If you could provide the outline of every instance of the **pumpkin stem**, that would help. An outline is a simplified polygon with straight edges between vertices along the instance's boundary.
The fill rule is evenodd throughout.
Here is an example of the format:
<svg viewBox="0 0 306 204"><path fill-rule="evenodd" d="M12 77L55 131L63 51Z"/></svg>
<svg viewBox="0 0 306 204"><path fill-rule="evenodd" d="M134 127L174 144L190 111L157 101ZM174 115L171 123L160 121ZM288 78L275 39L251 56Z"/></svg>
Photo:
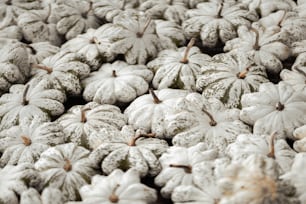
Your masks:
<svg viewBox="0 0 306 204"><path fill-rule="evenodd" d="M32 64L32 67L35 68L47 71L49 75L51 72L52 74L53 69L52 71L52 68L42 65L38 64Z"/></svg>
<svg viewBox="0 0 306 204"><path fill-rule="evenodd" d="M25 136L21 136L21 140L22 139L25 146L27 146L31 145L31 139L29 137Z"/></svg>
<svg viewBox="0 0 306 204"><path fill-rule="evenodd" d="M30 49L32 54L35 55L37 52L31 45L27 44L25 44L26 47Z"/></svg>
<svg viewBox="0 0 306 204"><path fill-rule="evenodd" d="M96 38L95 36L91 38L90 43L95 44L101 44L99 40L98 41L97 36Z"/></svg>
<svg viewBox="0 0 306 204"><path fill-rule="evenodd" d="M141 38L146 30L150 24L151 20L151 18L149 18L146 22L144 27L142 31L141 32L137 32L136 35L138 38Z"/></svg>
<svg viewBox="0 0 306 204"><path fill-rule="evenodd" d="M184 53L184 57L179 61L182 63L187 64L188 62L188 55L190 50L195 43L195 40L197 39L193 38L192 38L188 44L186 48Z"/></svg>
<svg viewBox="0 0 306 204"><path fill-rule="evenodd" d="M239 79L244 79L245 78L247 73L249 72L250 68L251 67L247 67L244 71L238 73L237 76Z"/></svg>
<svg viewBox="0 0 306 204"><path fill-rule="evenodd" d="M254 32L256 36L254 45L253 46L254 51L255 50L259 50L260 49L259 42L259 33L257 29L251 28L251 32L252 30Z"/></svg>
<svg viewBox="0 0 306 204"><path fill-rule="evenodd" d="M279 101L276 105L276 110L280 111L284 110L285 106L281 103Z"/></svg>
<svg viewBox="0 0 306 204"><path fill-rule="evenodd" d="M216 126L217 124L217 123L213 117L211 113L210 113L204 109L201 110L208 116L210 120L209 124L212 126Z"/></svg>
<svg viewBox="0 0 306 204"><path fill-rule="evenodd" d="M89 3L89 9L85 12L81 14L82 17L86 19L87 19L88 15L88 14L92 8L93 3L92 2L91 0Z"/></svg>
<svg viewBox="0 0 306 204"><path fill-rule="evenodd" d="M84 108L82 109L81 110L81 122L84 123L87 121L86 114L85 115L86 111L91 110L90 108Z"/></svg>
<svg viewBox="0 0 306 204"><path fill-rule="evenodd" d="M151 138L156 136L156 134L154 133L149 133L145 134L140 134L136 136L134 136L128 144L130 146L136 146L136 142L139 138L143 138L143 137L147 138Z"/></svg>
<svg viewBox="0 0 306 204"><path fill-rule="evenodd" d="M271 158L275 159L275 147L274 143L275 145L276 132L273 132L270 137L270 151L267 156Z"/></svg>
<svg viewBox="0 0 306 204"><path fill-rule="evenodd" d="M188 174L192 173L192 167L189 165L185 165L173 164L168 165L171 167L178 168L183 168L185 172L186 173L190 173Z"/></svg>
<svg viewBox="0 0 306 204"><path fill-rule="evenodd" d="M127 3L126 0L123 0L122 3L121 10L124 10L126 3Z"/></svg>
<svg viewBox="0 0 306 204"><path fill-rule="evenodd" d="M149 92L153 98L155 104L158 104L162 102L156 95L152 88L151 89L150 87Z"/></svg>
<svg viewBox="0 0 306 204"><path fill-rule="evenodd" d="M69 171L73 168L72 167L71 163L69 159L65 158L64 160L65 162L64 167L63 165L64 170L68 172Z"/></svg>
<svg viewBox="0 0 306 204"><path fill-rule="evenodd" d="M278 23L277 25L280 27L281 27L281 23L284 21L287 14L287 13L285 10L284 13L282 17Z"/></svg>
<svg viewBox="0 0 306 204"><path fill-rule="evenodd" d="M220 3L218 8L216 17L219 18L223 17L221 15L221 14L223 7L223 3Z"/></svg>
<svg viewBox="0 0 306 204"><path fill-rule="evenodd" d="M304 71L297 67L295 67L295 70L300 74L306 78L306 73Z"/></svg>
<svg viewBox="0 0 306 204"><path fill-rule="evenodd" d="M24 89L22 97L22 105L25 105L23 106L28 105L29 101L27 99L27 95L29 88L29 84L27 84Z"/></svg>
<svg viewBox="0 0 306 204"><path fill-rule="evenodd" d="M111 195L109 196L109 200L113 203L117 203L119 200L118 196L115 194L115 192L118 188L120 186L118 183L113 190Z"/></svg>
<svg viewBox="0 0 306 204"><path fill-rule="evenodd" d="M112 70L112 75L113 77L117 77L116 70Z"/></svg>

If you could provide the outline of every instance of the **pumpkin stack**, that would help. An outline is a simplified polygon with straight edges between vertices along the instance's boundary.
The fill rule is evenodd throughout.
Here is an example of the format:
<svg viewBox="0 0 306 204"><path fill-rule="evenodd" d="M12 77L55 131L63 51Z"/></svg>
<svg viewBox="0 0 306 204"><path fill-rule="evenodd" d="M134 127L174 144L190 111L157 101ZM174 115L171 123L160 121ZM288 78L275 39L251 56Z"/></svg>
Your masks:
<svg viewBox="0 0 306 204"><path fill-rule="evenodd" d="M272 203L305 203L306 125L306 23L305 0L114 0L1 0L0 8L0 203L20 204L71 204L84 203L127 204L210 204L249 203L257 204Z"/></svg>

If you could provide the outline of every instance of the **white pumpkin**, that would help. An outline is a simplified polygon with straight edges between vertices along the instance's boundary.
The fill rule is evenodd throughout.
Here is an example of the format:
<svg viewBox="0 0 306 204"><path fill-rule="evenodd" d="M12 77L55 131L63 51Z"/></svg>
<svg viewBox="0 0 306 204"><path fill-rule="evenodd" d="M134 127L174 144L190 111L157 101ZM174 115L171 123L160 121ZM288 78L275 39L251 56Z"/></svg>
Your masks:
<svg viewBox="0 0 306 204"><path fill-rule="evenodd" d="M38 43L34 43L26 45L27 50L29 54L29 57L30 63L35 64L40 64L43 60L44 59L55 54L60 51L59 47L53 45L48 42L36 42Z"/></svg>
<svg viewBox="0 0 306 204"><path fill-rule="evenodd" d="M20 28L19 27L15 25L10 25L12 26L8 26L3 28L0 27L0 37L1 39L4 38L16 39L20 41L22 39L23 35Z"/></svg>
<svg viewBox="0 0 306 204"><path fill-rule="evenodd" d="M61 48L62 50L64 49L83 55L86 59L86 63L89 64L91 69L95 70L100 67L101 63L107 61L111 61L114 59L115 55L110 51L111 43L110 39L113 34L119 31L119 29L115 30L112 24L105 24L97 29L89 28L85 34L79 35L63 44Z"/></svg>
<svg viewBox="0 0 306 204"><path fill-rule="evenodd" d="M77 95L81 93L82 88L80 82L80 80L88 76L90 72L90 68L87 64L83 63L83 57L78 54L74 53L65 50L46 58L39 64L32 64L32 73L34 78L38 78L47 79L53 82L53 86L57 89L61 90L69 95Z"/></svg>
<svg viewBox="0 0 306 204"><path fill-rule="evenodd" d="M62 126L57 123L53 122L40 123L34 120L31 124L22 124L18 126L14 126L8 129L6 129L0 132L0 152L2 152L2 155L0 159L0 167L8 164L13 165L17 165L24 162L33 163L39 159L40 154L51 146L54 146L63 143L65 138L64 134L62 130Z"/></svg>
<svg viewBox="0 0 306 204"><path fill-rule="evenodd" d="M140 178L138 173L135 169L131 169L124 173L122 170L116 169L108 176L96 175L92 178L92 184L84 186L80 189L80 193L82 198L82 204L98 203L109 204L117 203L118 204L125 204L129 203L140 204L150 204L156 203L157 199L157 195L156 190L145 185L141 183Z"/></svg>
<svg viewBox="0 0 306 204"><path fill-rule="evenodd" d="M274 160L270 158L260 155L253 154L249 156L246 160L241 163L234 162L228 166L224 172L223 178L218 180L218 185L222 193L221 198L219 202L220 204L239 203L251 203L255 204L270 203L277 203L281 204L292 203L299 203L295 195L295 188L288 183L289 182L284 182L278 179L278 175L277 166Z"/></svg>
<svg viewBox="0 0 306 204"><path fill-rule="evenodd" d="M197 76L200 72L202 66L206 64L211 58L207 55L202 53L198 47L193 46L195 39L193 38L189 43L187 47L182 47L175 50L171 49L167 49L159 52L158 57L151 61L147 64L148 68L154 71L154 77L152 82L154 89L177 88L190 90L194 90L196 89L195 85Z"/></svg>
<svg viewBox="0 0 306 204"><path fill-rule="evenodd" d="M244 161L248 156L254 154L258 154L266 156L275 159L276 163L280 166L280 173L284 173L289 171L296 153L287 143L284 139L280 139L276 138L277 133L275 133L270 136L266 135L242 134L237 137L236 141L229 145L226 151L229 156L234 160L240 162Z"/></svg>
<svg viewBox="0 0 306 204"><path fill-rule="evenodd" d="M306 69L305 67L306 59L305 61L306 53L306 40L304 40L302 41L296 42L292 44L292 54L297 57L296 58L294 64L292 66L292 70L298 71L301 74L303 74L305 69Z"/></svg>
<svg viewBox="0 0 306 204"><path fill-rule="evenodd" d="M94 15L93 8L93 3L88 0L78 0L70 1L60 0L55 3L51 4L51 8L50 15L48 19L48 23L55 23L57 31L62 35L64 35L67 40L69 40L75 37L79 34L84 33L90 28L98 28L100 24L99 19Z"/></svg>
<svg viewBox="0 0 306 204"><path fill-rule="evenodd" d="M295 158L290 171L285 174L281 176L281 180L282 179L289 182L294 186L296 187L296 189L299 199L301 203L305 203L306 201L306 181L305 183L306 177L306 173L305 168L306 162L306 153L302 152L304 153L300 153L296 154Z"/></svg>
<svg viewBox="0 0 306 204"><path fill-rule="evenodd" d="M171 196L171 200L176 204L208 204L217 203L221 196L221 193L217 185L217 181L226 168L227 165L230 164L230 160L226 157L221 157L223 158L218 158L213 161L205 161L201 162L201 168L197 169L200 170L193 173L200 173L202 177L198 177L195 181L195 185L182 185L175 187Z"/></svg>
<svg viewBox="0 0 306 204"><path fill-rule="evenodd" d="M174 22L178 24L181 24L185 18L185 14L188 10L187 6L188 6L186 1L184 0L166 0L168 1L162 0L147 0L140 4L139 9L144 12L148 15L155 19L163 19Z"/></svg>
<svg viewBox="0 0 306 204"><path fill-rule="evenodd" d="M37 169L42 178L42 183L44 187L50 187L57 188L61 190L65 201L72 200L76 200L79 196L78 189L87 184L90 183L91 177L96 173L94 169L92 164L88 158L90 152L84 148L76 145L72 143L65 143L67 144L58 145L54 147L51 147L45 151L41 154L39 160L35 164L35 169Z"/></svg>
<svg viewBox="0 0 306 204"><path fill-rule="evenodd" d="M62 194L60 190L59 189L47 187L42 191L41 196L38 191L33 188L29 188L28 190L22 192L20 199L20 204L63 204L64 202L62 198Z"/></svg>
<svg viewBox="0 0 306 204"><path fill-rule="evenodd" d="M149 84L153 77L153 73L144 65L130 65L123 61L116 61L111 64L109 63L103 64L97 72L93 72L86 78L82 82L83 88L84 86L83 96L86 101L93 101L102 104L115 104L116 102L123 103L127 103L132 101L138 96L145 94L149 88Z"/></svg>
<svg viewBox="0 0 306 204"><path fill-rule="evenodd" d="M283 67L282 61L286 59L290 56L291 52L290 48L285 44L280 41L289 37L289 33L285 31L281 33L279 28L275 27L263 28L265 27L260 26L256 28L249 28L245 26L240 26L237 31L239 37L228 41L227 41L224 47L224 51L229 51L236 50L241 51L248 55L253 59L256 64L262 65L270 72L275 74L280 72Z"/></svg>
<svg viewBox="0 0 306 204"><path fill-rule="evenodd" d="M241 51L237 53L231 53L219 54L212 57L211 61L207 63L202 66L201 71L197 79L196 84L197 90L202 92L203 96L206 98L216 98L220 100L224 103L226 107L233 108L241 108L241 104L240 101L243 94L257 91L261 83L269 82L264 66L256 65L253 60L248 59Z"/></svg>
<svg viewBox="0 0 306 204"><path fill-rule="evenodd" d="M177 103L176 114L166 119L168 135L175 135L172 141L174 145L185 146L189 147L195 145L200 142L205 142L210 147L218 149L222 154L228 145L236 140L237 135L250 133L250 128L241 121L239 119L240 110L235 108L231 109L227 109L218 99L206 99L197 93L191 93L184 99Z"/></svg>
<svg viewBox="0 0 306 204"><path fill-rule="evenodd" d="M213 47L220 41L223 43L236 37L237 35L237 27L243 25L250 26L251 22L256 21L258 17L255 12L248 10L247 6L236 1L226 0L219 1L213 1L201 3L197 4L197 9L191 9L186 12L186 19L183 23L182 26L188 37L195 37L200 36L203 45L207 47Z"/></svg>
<svg viewBox="0 0 306 204"><path fill-rule="evenodd" d="M128 119L128 124L133 125L137 129L143 129L147 132L151 132L155 133L157 137L162 138L171 138L171 135L166 135L166 131L165 116L172 114L174 110L174 106L180 98L184 98L189 92L184 90L168 89L163 89L158 91L154 91L150 89L149 94L143 95L137 98L125 109L124 113Z"/></svg>
<svg viewBox="0 0 306 204"><path fill-rule="evenodd" d="M16 166L11 165L7 165L3 168L1 169L0 167L0 192L1 190L0 198L0 203L18 204L20 195L24 192L30 187L33 185L31 184L39 183L40 181L38 173L33 167L33 165L28 163L24 163ZM31 181L28 184L27 181Z"/></svg>
<svg viewBox="0 0 306 204"><path fill-rule="evenodd" d="M124 170L132 168L136 169L139 173L142 178L147 175L151 176L155 176L161 171L161 166L158 160L162 153L166 151L168 147L168 143L164 140L156 138L154 133L146 133L145 131L141 130L134 131L134 128L131 126L124 126L120 132L117 130L110 131L104 130L99 131L90 136L95 138L96 144L98 144L91 154L90 157L99 167L100 165L102 170L105 174L109 174L113 171L118 168Z"/></svg>
<svg viewBox="0 0 306 204"><path fill-rule="evenodd" d="M161 42L161 46L162 50L167 49L174 49L178 47L179 46L184 46L186 41L186 37L185 34L180 25L179 25L174 22L156 19L154 20L156 27L156 33L159 38Z"/></svg>
<svg viewBox="0 0 306 204"><path fill-rule="evenodd" d="M291 68L293 69L291 70L285 69L284 68L280 74L281 79L285 82L291 85L294 89L298 91L302 91L306 92L306 67L304 66L298 67L300 66L296 66ZM300 57L299 59L301 59Z"/></svg>
<svg viewBox="0 0 306 204"><path fill-rule="evenodd" d="M156 176L154 181L156 185L162 187L160 192L164 198L170 198L173 191L177 186L184 185L196 185L198 181L203 181L203 178L207 178L206 176L205 165L202 165L201 162L208 161L213 161L217 158L218 154L217 150L213 149L208 149L204 143L198 143L198 144L189 148L173 146L168 149L160 158L159 160L162 166L162 170L159 175Z"/></svg>
<svg viewBox="0 0 306 204"><path fill-rule="evenodd" d="M0 47L0 51L2 54L0 56L0 95L4 92L8 91L9 87L16 83L25 83L30 74L29 56L25 48L21 43L16 44L8 43L1 48Z"/></svg>
<svg viewBox="0 0 306 204"><path fill-rule="evenodd" d="M47 23L47 20L49 16L50 12L50 8L47 8L43 10L34 10L28 11L20 15L17 20L18 25L21 29L24 37L27 41L34 43L35 42L39 42L48 41L52 44L58 46L62 43L61 36L60 36L56 29L56 24L52 23Z"/></svg>
<svg viewBox="0 0 306 204"><path fill-rule="evenodd" d="M156 34L155 27L156 27L155 22L146 16L133 12L124 12L118 16L114 17L114 30L120 28L119 32L114 34L112 38L113 42L112 43L111 51L116 54L124 54L126 60L128 64L145 64L149 58L155 57L161 48L161 44L160 40Z"/></svg>
<svg viewBox="0 0 306 204"><path fill-rule="evenodd" d="M52 89L52 84L50 81L33 79L29 83L25 85L19 84L13 85L10 89L10 93L3 94L0 99L0 115L1 121L0 126L0 130L6 129L16 125L36 119L41 122L50 120L52 116L57 116L63 113L65 109L63 103L66 97L62 92L58 90Z"/></svg>
<svg viewBox="0 0 306 204"><path fill-rule="evenodd" d="M293 144L293 148L298 152L306 152L306 125L304 125L300 127L295 129L293 133L293 138L294 136L295 142Z"/></svg>
<svg viewBox="0 0 306 204"><path fill-rule="evenodd" d="M118 16L119 15L125 10L133 9L137 7L139 3L138 0L128 0L130 1L122 0L111 0L113 1L105 0L93 0L93 6L94 14L100 18L107 21L108 22L112 22L114 17Z"/></svg>
<svg viewBox="0 0 306 204"><path fill-rule="evenodd" d="M294 90L292 86L287 84L284 82L280 82L279 84L275 85L271 83L265 83L261 85L258 92L246 94L243 95L241 100L242 108L240 115L240 119L246 123L253 126L253 132L256 134L269 134L274 131L277 131L278 137L283 138L289 137L293 139L293 133L294 129L303 125L306 124L306 93L301 91Z"/></svg>
<svg viewBox="0 0 306 204"><path fill-rule="evenodd" d="M304 0L297 0L297 5L294 9L294 11L296 11L300 17L301 17L305 18L306 16L305 7L306 9L306 1Z"/></svg>
<svg viewBox="0 0 306 204"><path fill-rule="evenodd" d="M278 10L290 11L296 7L296 3L294 1L290 0L275 0L271 1L263 0L239 0L249 6L249 9L252 10L256 11L259 15L263 17L267 16L272 13L275 12L280 11Z"/></svg>
<svg viewBox="0 0 306 204"><path fill-rule="evenodd" d="M126 117L123 115L118 107L110 105L102 105L92 102L83 106L79 105L74 106L68 110L65 114L61 115L57 120L62 126L65 134L65 140L68 142L72 142L87 148L93 149L96 144L96 141L90 141L89 137L91 132L100 130L103 128L114 130L112 129L120 130L126 123Z"/></svg>

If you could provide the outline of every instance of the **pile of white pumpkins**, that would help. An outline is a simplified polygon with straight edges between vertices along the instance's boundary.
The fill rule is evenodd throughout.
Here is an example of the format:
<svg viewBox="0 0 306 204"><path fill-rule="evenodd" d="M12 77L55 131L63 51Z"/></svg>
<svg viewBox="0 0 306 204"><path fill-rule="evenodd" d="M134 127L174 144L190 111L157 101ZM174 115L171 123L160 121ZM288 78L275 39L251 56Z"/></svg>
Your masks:
<svg viewBox="0 0 306 204"><path fill-rule="evenodd" d="M78 204L154 204L158 203L191 204L306 204L306 0L78 0L0 0L0 204ZM84 103L68 107L66 102L81 97ZM212 54L213 49L221 52Z"/></svg>

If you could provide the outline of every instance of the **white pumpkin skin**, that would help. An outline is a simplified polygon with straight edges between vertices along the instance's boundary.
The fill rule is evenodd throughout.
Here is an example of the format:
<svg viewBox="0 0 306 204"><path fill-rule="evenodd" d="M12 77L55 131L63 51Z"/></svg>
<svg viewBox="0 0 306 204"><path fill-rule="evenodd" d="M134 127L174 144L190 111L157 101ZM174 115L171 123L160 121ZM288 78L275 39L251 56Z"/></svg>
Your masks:
<svg viewBox="0 0 306 204"><path fill-rule="evenodd" d="M161 192L162 196L166 198L170 198L175 187L182 185L195 185L199 179L200 182L205 176L205 172L201 166L201 162L207 161L211 161L215 160L218 155L217 150L213 149L208 149L204 143L198 143L198 144L189 148L180 147L174 146L170 147L159 159L162 166L162 170L158 176L156 176L154 181L156 185L162 187Z"/></svg>
<svg viewBox="0 0 306 204"><path fill-rule="evenodd" d="M64 50L52 56L45 58L40 64L36 64L32 65L32 70L33 78L40 78L47 79L53 82L53 86L57 89L61 90L69 95L76 95L80 94L82 89L80 80L88 76L90 72L90 68L87 64L83 63L83 56L75 53L72 53L66 50Z"/></svg>
<svg viewBox="0 0 306 204"><path fill-rule="evenodd" d="M90 183L91 177L96 173L94 168L92 164L88 158L90 152L84 148L76 145L72 143L68 143L60 145L53 147L48 149L42 153L40 159L35 163L35 167L39 172L42 178L44 187L52 187L60 189L62 191L64 200L67 201L72 200L72 201L76 200L79 196L78 189L84 185Z"/></svg>
<svg viewBox="0 0 306 204"><path fill-rule="evenodd" d="M30 188L22 193L20 199L20 204L63 204L64 202L62 198L62 194L60 190L55 188L49 188L49 187L44 189L41 195L38 192L38 191L33 188Z"/></svg>
<svg viewBox="0 0 306 204"><path fill-rule="evenodd" d="M291 183L292 185L296 187L297 192L299 199L301 203L305 203L306 201L306 196L305 192L306 186L305 180L306 180L305 168L306 162L305 164L306 158L306 153L303 152L301 153L296 154L295 158L290 171L285 174L281 176L281 180L282 179Z"/></svg>
<svg viewBox="0 0 306 204"><path fill-rule="evenodd" d="M32 79L28 84L24 85L20 84L14 85L10 88L10 93L3 94L0 99L0 115L1 121L0 126L0 130L6 129L24 122L28 122L34 119L42 122L46 121L50 121L51 117L59 115L64 112L64 107L63 103L67 97L60 91L52 88L52 82L45 80Z"/></svg>
<svg viewBox="0 0 306 204"><path fill-rule="evenodd" d="M92 179L91 185L84 186L80 189L80 193L82 198L82 203L86 204L95 203L111 204L115 203L122 204L132 203L143 204L151 204L156 203L157 197L156 190L148 187L141 183L140 178L138 173L135 169L131 169L124 173L122 170L116 169L111 174L107 176L95 175Z"/></svg>
<svg viewBox="0 0 306 204"><path fill-rule="evenodd" d="M0 192L1 190L0 199L0 203L5 203L16 204L20 203L18 198L23 192L27 190L27 188L33 184L37 184L41 182L37 171L34 170L33 165L32 165L28 163L24 163L16 166L11 165L7 165L3 168L1 169L0 167ZM30 184L26 182L27 180L31 182Z"/></svg>
<svg viewBox="0 0 306 204"><path fill-rule="evenodd" d="M230 144L236 140L237 135L251 133L250 128L241 121L239 119L240 110L235 108L227 109L222 102L216 99L206 99L198 93L190 93L183 99L177 103L175 114L166 119L168 135L175 135L172 141L173 144L179 146L190 147L200 142L205 142L209 147L218 149L220 153L224 153L225 148Z"/></svg>
<svg viewBox="0 0 306 204"><path fill-rule="evenodd" d="M0 51L2 54L0 56L0 95L3 93L8 91L10 86L12 86L12 84L19 83L25 83L27 79L30 75L30 71L29 58L28 54L24 46L20 43L16 44L8 43L1 47Z"/></svg>
<svg viewBox="0 0 306 204"><path fill-rule="evenodd" d="M69 40L75 37L79 34L86 32L90 28L95 28L99 27L100 23L99 19L94 15L92 6L94 5L91 1L83 0L79 0L69 1L61 0L52 4L51 7L50 15L48 19L48 23L55 23L57 31L62 35L64 35L67 40Z"/></svg>
<svg viewBox="0 0 306 204"><path fill-rule="evenodd" d="M44 59L55 54L60 51L59 47L53 45L48 42L36 42L38 43L33 43L26 46L27 50L29 54L29 59L31 64L40 64L43 60Z"/></svg>
<svg viewBox="0 0 306 204"><path fill-rule="evenodd" d="M33 163L39 159L40 154L51 146L54 146L63 143L65 138L64 134L62 130L62 126L57 123L48 122L40 124L39 122L35 121L30 124L23 124L18 126L14 126L8 129L6 129L0 132L0 151L3 153L0 159L0 166L7 165L7 164L14 165L26 162Z"/></svg>
<svg viewBox="0 0 306 204"><path fill-rule="evenodd" d="M196 90L195 84L197 76L200 72L202 66L210 60L210 58L208 55L201 53L200 49L196 47L192 47L195 39L193 39L187 47L182 47L175 50L164 50L159 53L157 58L149 62L147 65L155 74L152 82L155 89L172 88L177 88L189 90Z"/></svg>
<svg viewBox="0 0 306 204"><path fill-rule="evenodd" d="M252 58L257 65L262 65L270 72L274 74L278 74L281 70L283 68L282 61L286 59L290 56L291 52L290 48L282 42L283 39L287 39L289 37L289 33L285 31L280 33L280 29L272 26L268 28L265 28L261 26L254 26L257 24L252 24L253 28L249 28L245 26L240 26L237 31L239 37L226 42L224 47L224 51L236 51L236 50L244 52Z"/></svg>
<svg viewBox="0 0 306 204"><path fill-rule="evenodd" d="M111 51L115 54L124 54L126 62L129 64L145 64L149 58L155 58L158 52L161 48L161 44L160 40L156 34L155 29L156 26L154 21L150 20L147 16L137 14L129 12L125 12L120 15L114 18L114 29L120 28L120 32L114 34L112 38L113 42L111 47Z"/></svg>
<svg viewBox="0 0 306 204"><path fill-rule="evenodd" d="M240 115L240 119L246 123L252 125L254 134L271 134L271 132L277 131L279 138L286 138L286 137L294 139L293 134L294 129L303 125L306 123L306 117L304 113L306 112L306 93L301 91L297 91L293 89L293 87L281 81L277 86L271 83L265 83L260 86L259 91L254 93L244 94L241 101L242 105L242 109Z"/></svg>
<svg viewBox="0 0 306 204"><path fill-rule="evenodd" d="M60 35L56 29L56 24L52 23L47 23L47 20L49 16L51 7L50 9L49 7L42 10L31 10L24 13L19 16L17 21L18 25L21 29L24 37L27 41L34 43L39 42L49 41L52 45L60 46L62 42L61 36Z"/></svg>
<svg viewBox="0 0 306 204"><path fill-rule="evenodd" d="M306 67L302 66L304 67L295 66L297 67L292 67L292 70L284 69L280 74L281 79L285 82L291 85L295 90L300 91L306 92Z"/></svg>
<svg viewBox="0 0 306 204"><path fill-rule="evenodd" d="M233 53L219 54L212 57L211 61L206 64L202 66L201 71L197 79L196 84L197 90L202 92L203 96L206 98L216 98L220 100L224 103L226 107L231 108L241 108L240 100L243 94L257 91L260 85L269 81L264 67L260 65L256 65L253 60L248 59L242 52Z"/></svg>
<svg viewBox="0 0 306 204"><path fill-rule="evenodd" d="M116 102L123 103L127 103L132 101L138 96L142 95L148 91L149 85L148 83L153 79L153 73L144 65L129 65L122 61L116 61L111 64L103 64L97 72L93 72L85 79L82 82L83 87L85 87L83 94L84 99L88 101L93 101L102 104L115 104Z"/></svg>
<svg viewBox="0 0 306 204"><path fill-rule="evenodd" d="M275 159L276 163L280 166L280 173L282 174L288 172L290 169L294 158L297 153L293 150L292 150L285 140L281 139L270 138L276 136L276 134L271 136L265 135L242 134L237 137L236 141L228 146L226 151L229 156L234 160L240 162L244 160L250 155L254 154L258 154L266 156Z"/></svg>
<svg viewBox="0 0 306 204"><path fill-rule="evenodd" d="M172 136L166 134L166 130L165 117L172 114L174 110L174 106L178 100L178 99L183 98L188 94L188 91L183 90L169 89L161 89L163 90L156 91L150 90L150 94L143 95L137 98L125 109L124 113L128 119L128 124L133 125L137 129L143 129L147 132L151 132L155 133L157 137L162 138L171 138Z"/></svg>
<svg viewBox="0 0 306 204"><path fill-rule="evenodd" d="M170 21L161 20L155 19L154 22L156 25L156 33L160 40L161 44L161 50L168 49L174 49L181 46L184 46L186 41L186 37L184 32L182 29L182 27L174 22Z"/></svg>
<svg viewBox="0 0 306 204"><path fill-rule="evenodd" d="M139 6L140 10L145 12L148 15L152 16L152 18L163 19L174 22L180 25L185 18L185 14L187 10L187 6L186 1L182 0L167 1L161 0L148 0L144 2Z"/></svg>
<svg viewBox="0 0 306 204"><path fill-rule="evenodd" d="M1 28L1 25L0 28L0 38L6 38L15 39L20 41L21 40L23 36L21 30L18 26L14 25L10 25L12 26L6 26L8 27Z"/></svg>
<svg viewBox="0 0 306 204"><path fill-rule="evenodd" d="M108 22L112 22L114 17L115 17L119 15L125 10L134 9L138 4L139 3L138 0L131 0L127 1L123 0L114 0L110 1L106 0L93 0L93 6L94 14L100 18L107 21Z"/></svg>
<svg viewBox="0 0 306 204"><path fill-rule="evenodd" d="M225 1L218 1L199 3L196 9L191 9L186 12L186 19L183 23L182 26L188 37L195 37L200 36L203 46L210 47L214 47L219 40L223 43L236 37L237 35L237 30L238 26L244 25L249 26L252 22L257 20L257 15L254 11L249 11L246 5L239 3L241 2L223 0Z"/></svg>
<svg viewBox="0 0 306 204"><path fill-rule="evenodd" d="M57 120L62 126L65 133L66 139L65 137L66 142L72 142L82 146L86 148L93 149L96 145L96 141L92 141L89 136L92 132L101 130L103 128L110 130L114 129L119 130L126 124L126 117L123 115L118 107L110 105L102 105L92 102L82 106L80 105L74 106L71 108L64 114L57 119Z"/></svg>
<svg viewBox="0 0 306 204"><path fill-rule="evenodd" d="M250 156L241 163L234 162L230 165L229 165L224 173L223 178L219 179L218 184L219 187L222 192L221 200L219 202L220 204L237 203L252 203L256 204L267 203L278 203L282 204L289 203L299 203L295 195L295 191L294 187L289 184L278 179L278 168L276 164L273 159L260 155L255 154Z"/></svg>
<svg viewBox="0 0 306 204"><path fill-rule="evenodd" d="M61 48L63 50L68 50L72 52L80 54L84 56L86 60L86 63L90 65L91 70L95 70L99 68L103 62L107 61L112 61L115 56L110 50L111 44L110 40L112 35L117 31L113 28L112 24L105 24L97 29L91 29L93 28L88 29L86 33L79 35L63 44Z"/></svg>
<svg viewBox="0 0 306 204"><path fill-rule="evenodd" d="M91 154L90 157L97 165L101 166L102 171L107 174L109 174L114 170L118 168L124 170L132 168L136 169L139 173L142 178L147 175L152 176L156 176L160 172L161 168L158 158L166 151L168 147L168 143L164 140L156 138L154 133L149 134L141 130L134 131L133 126L124 126L121 131L106 131L102 130L96 133L92 133L92 137L96 138L95 142L101 144L95 148Z"/></svg>
<svg viewBox="0 0 306 204"><path fill-rule="evenodd" d="M304 125L294 130L293 135L293 136L295 139L295 141L293 145L294 150L296 150L298 152L306 152L306 125Z"/></svg>

